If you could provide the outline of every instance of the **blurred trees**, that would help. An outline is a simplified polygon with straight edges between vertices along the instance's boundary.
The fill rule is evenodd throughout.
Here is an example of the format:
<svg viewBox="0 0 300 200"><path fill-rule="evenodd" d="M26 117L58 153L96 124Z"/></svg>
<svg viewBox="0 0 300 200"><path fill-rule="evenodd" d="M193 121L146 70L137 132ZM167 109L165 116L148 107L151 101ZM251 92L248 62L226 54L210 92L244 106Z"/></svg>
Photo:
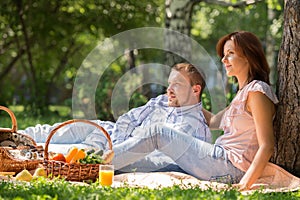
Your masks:
<svg viewBox="0 0 300 200"><path fill-rule="evenodd" d="M47 109L49 104L64 104L72 95L72 88L77 71L85 57L100 41L126 30L148 26L165 27L167 20L166 5L177 1L152 0L147 2L131 0L105 0L101 1L81 0L70 1L64 0L59 1L49 0L32 1L13 0L13 1L0 1L0 82L1 92L0 105L22 104L32 112L42 112ZM274 39L274 51L278 51L281 36L282 12L280 5L277 0L261 1L255 4L246 6L228 6L231 1L225 1L227 6L219 3L223 1L198 1L192 1L193 9L186 8L188 17L188 31L183 33L189 34L201 44L210 55L215 56L215 45L219 37L233 30L242 29L252 31L258 34L261 40L267 44L267 35ZM163 52L150 49L146 49L126 54L115 61L99 84L96 95L96 102L99 118L104 119L112 119L110 108L110 98L115 82L131 67L150 62L165 63ZM132 106L137 106L145 101L143 94L150 96L148 90L142 94L138 93L132 96L138 101L132 101ZM271 19L267 16L270 9L275 13ZM237 3L246 1L233 1ZM174 29L181 31L180 27Z"/></svg>
<svg viewBox="0 0 300 200"><path fill-rule="evenodd" d="M83 59L94 46L101 40L112 35L128 29L145 26L159 26L161 11L158 5L163 3L159 0L155 0L144 2L113 0L95 1L83 0L69 1L65 0L57 1L51 0L29 1L15 0L13 1L1 1L0 6L0 10L1 14L0 19L0 57L1 61L0 66L0 79L1 93L0 104L5 105L11 105L15 101L31 109L31 111L43 111L51 103L61 103L63 99L70 96L72 90L73 80L76 75L76 72ZM64 93L66 96L57 96Z"/></svg>

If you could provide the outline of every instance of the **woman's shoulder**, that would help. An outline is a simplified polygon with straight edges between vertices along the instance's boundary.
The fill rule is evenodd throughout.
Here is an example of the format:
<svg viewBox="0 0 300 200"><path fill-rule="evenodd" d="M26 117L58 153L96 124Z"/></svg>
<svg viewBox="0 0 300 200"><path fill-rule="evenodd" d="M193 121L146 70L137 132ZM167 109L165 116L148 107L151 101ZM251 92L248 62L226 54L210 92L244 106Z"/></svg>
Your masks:
<svg viewBox="0 0 300 200"><path fill-rule="evenodd" d="M254 91L259 91L264 93L269 92L273 92L271 86L265 82L263 81L258 80L254 80L252 81L246 85L245 90L249 91L247 92L251 91L256 92Z"/></svg>
<svg viewBox="0 0 300 200"><path fill-rule="evenodd" d="M245 87L242 92L243 94L241 95L243 100L246 100L248 96L249 92L260 92L267 96L274 104L278 103L278 100L275 93L270 85L263 81L258 80L254 80L245 86Z"/></svg>

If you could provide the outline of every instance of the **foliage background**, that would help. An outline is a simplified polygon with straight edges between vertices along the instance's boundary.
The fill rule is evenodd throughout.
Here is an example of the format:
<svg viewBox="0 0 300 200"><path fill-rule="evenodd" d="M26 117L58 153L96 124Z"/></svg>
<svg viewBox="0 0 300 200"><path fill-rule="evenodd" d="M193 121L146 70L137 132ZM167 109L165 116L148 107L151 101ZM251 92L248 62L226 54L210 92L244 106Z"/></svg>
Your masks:
<svg viewBox="0 0 300 200"><path fill-rule="evenodd" d="M103 40L123 31L135 28L152 26L157 27L164 27L165 13L165 2L161 0L138 1L132 0L104 0L100 1L82 0L69 1L65 0L57 1L53 0L9 1L0 1L0 81L1 93L0 104L11 107L20 105L24 107L20 110L24 115L43 116L53 112L61 116L61 112L56 106L62 106L71 111L72 89L77 70L88 53ZM282 32L282 15L283 1L277 0L260 1L255 4L241 7L225 6L200 1L193 7L191 37L198 41L215 60L222 72L222 68L219 60L216 56L215 45L219 37L229 32L242 29L253 32L259 36L266 48L271 45L276 53L279 48ZM134 63L130 62L126 53L115 61L105 73L105 75L98 84L96 95L96 108L98 117L103 120L114 120L110 108L110 96L118 79L125 73L133 67L150 62L164 63L164 52L152 49L133 51ZM143 104L150 98L158 93L151 90L150 85L145 85L136 91L132 96L129 107L135 107ZM226 90L228 102L233 98L234 84L229 79ZM210 109L210 99L207 90L203 97L204 106ZM268 43L268 37L273 39ZM274 62L278 59L273 56Z"/></svg>

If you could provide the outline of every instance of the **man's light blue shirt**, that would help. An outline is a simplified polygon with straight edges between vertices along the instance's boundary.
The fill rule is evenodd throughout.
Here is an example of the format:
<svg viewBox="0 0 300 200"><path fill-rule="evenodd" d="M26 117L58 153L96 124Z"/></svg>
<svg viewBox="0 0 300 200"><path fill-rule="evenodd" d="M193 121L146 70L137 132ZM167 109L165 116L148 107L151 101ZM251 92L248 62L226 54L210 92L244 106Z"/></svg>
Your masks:
<svg viewBox="0 0 300 200"><path fill-rule="evenodd" d="M133 109L119 117L115 123L110 121L90 120L105 128L111 138L112 143L116 144L121 142L132 136L133 132L138 130L141 131L142 129L155 123L164 123L165 125L190 135L204 141L211 142L211 134L202 111L202 104L200 103L191 106L177 107L168 107L168 99L166 95L162 95L151 99L143 106ZM101 132L100 130L88 124L80 123L76 123L67 125L58 130L49 143L56 144L80 144L84 147L94 147L103 148L107 144L107 140ZM38 143L44 143L52 129L62 123L57 123L53 125L37 125L33 127L29 127L19 132L29 135Z"/></svg>
<svg viewBox="0 0 300 200"><path fill-rule="evenodd" d="M119 143L129 138L135 129L141 129L151 125L155 123L163 123L168 126L175 129L183 132L204 141L211 142L211 134L205 119L202 111L202 107L201 103L189 106L177 107L168 107L168 99L166 95L161 95L151 99L143 106L133 109L119 117L112 131L111 137L113 144Z"/></svg>

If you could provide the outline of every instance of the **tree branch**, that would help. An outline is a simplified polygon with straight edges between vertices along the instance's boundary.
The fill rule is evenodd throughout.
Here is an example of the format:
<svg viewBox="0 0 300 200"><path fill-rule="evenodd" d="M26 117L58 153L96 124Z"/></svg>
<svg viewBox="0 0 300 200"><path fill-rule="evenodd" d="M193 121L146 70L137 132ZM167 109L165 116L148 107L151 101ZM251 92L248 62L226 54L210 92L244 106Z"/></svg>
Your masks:
<svg viewBox="0 0 300 200"><path fill-rule="evenodd" d="M66 63L68 62L68 57L70 57L74 54L79 50L81 49L81 46L79 46L75 48L72 49L73 46L74 48L74 41L71 41L70 45L68 49L61 58L59 63L58 66L55 71L51 77L46 90L47 100L46 100L47 102L50 98L47 97L50 95L50 90L51 92L52 86L54 81L65 67L66 67Z"/></svg>
<svg viewBox="0 0 300 200"><path fill-rule="evenodd" d="M70 45L68 49L62 57L61 56L60 62L54 73L50 79L50 82L53 82L54 80L61 72L65 67L65 66L68 61L68 57L70 57L75 53L82 47L80 46L79 45L76 49L75 47L72 51L72 47L74 46L74 42L73 40L70 44Z"/></svg>
<svg viewBox="0 0 300 200"><path fill-rule="evenodd" d="M22 5L22 1L17 1L17 5L19 18L21 23L22 31L24 35L26 51L28 58L28 60L31 72L32 77L32 81L35 82L36 82L36 75L35 70L33 66L32 57L30 49L30 44L29 39L26 28L25 22L23 17L24 13L23 7Z"/></svg>
<svg viewBox="0 0 300 200"><path fill-rule="evenodd" d="M214 4L226 7L230 7L229 6L236 8L239 8L250 5L255 4L262 1L263 0L247 0L236 3L232 3L224 1L218 0L202 0L205 2L210 4Z"/></svg>
<svg viewBox="0 0 300 200"><path fill-rule="evenodd" d="M14 65L18 60L25 52L24 48L23 50L22 48L17 55L17 56L12 59L11 61L0 74L0 81L6 76L13 67Z"/></svg>
<svg viewBox="0 0 300 200"><path fill-rule="evenodd" d="M0 55L2 55L7 51L5 50L9 49L10 45L13 44L13 40L6 42L1 46L0 51Z"/></svg>

